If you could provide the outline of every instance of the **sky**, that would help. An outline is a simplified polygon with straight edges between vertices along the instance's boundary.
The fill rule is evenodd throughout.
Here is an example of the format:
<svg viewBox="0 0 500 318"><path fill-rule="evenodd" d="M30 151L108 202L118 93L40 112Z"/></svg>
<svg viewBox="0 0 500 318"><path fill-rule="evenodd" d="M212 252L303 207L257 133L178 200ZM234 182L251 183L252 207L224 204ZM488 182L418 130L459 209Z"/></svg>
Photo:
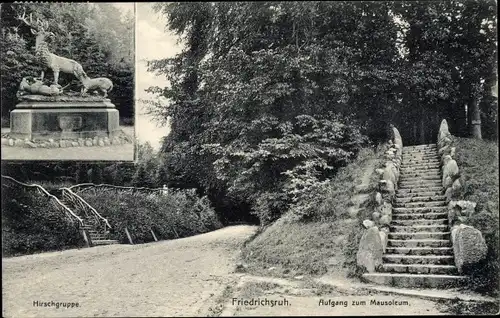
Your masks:
<svg viewBox="0 0 500 318"><path fill-rule="evenodd" d="M144 113L145 109L137 99L152 99L153 95L147 94L144 90L151 86L158 86L163 87L167 85L167 81L164 76L157 76L153 73L147 71L146 60L167 58L175 56L182 49L176 42L176 37L165 30L166 21L162 15L155 13L152 9L152 3L135 3L136 29L136 72L135 76L136 86L136 102L135 107L136 113L135 124L136 136L141 143L148 141L156 149L160 148L160 140L169 133L169 127L158 127L155 121ZM112 3L124 13L129 10L134 11L134 3Z"/></svg>

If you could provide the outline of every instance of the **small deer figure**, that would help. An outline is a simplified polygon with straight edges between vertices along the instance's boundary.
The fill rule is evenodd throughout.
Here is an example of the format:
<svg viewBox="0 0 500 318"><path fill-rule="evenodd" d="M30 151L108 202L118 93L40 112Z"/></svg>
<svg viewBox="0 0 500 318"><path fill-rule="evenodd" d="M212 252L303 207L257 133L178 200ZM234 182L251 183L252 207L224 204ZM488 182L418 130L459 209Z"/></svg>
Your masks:
<svg viewBox="0 0 500 318"><path fill-rule="evenodd" d="M81 65L74 60L59 56L54 54L49 51L48 45L45 41L46 37L55 37L54 33L46 31L49 26L48 21L42 21L39 19L33 21L31 13L29 17L29 22L26 18L26 12L24 11L22 15L18 15L16 18L23 22L31 28L31 32L36 36L35 53L40 59L43 67L51 69L54 77L53 84L58 85L59 75L60 72L72 74L76 72L85 74ZM39 80L43 80L45 73L43 69Z"/></svg>
<svg viewBox="0 0 500 318"><path fill-rule="evenodd" d="M75 72L74 74L81 82L83 86L81 90L81 94L82 96L86 94L88 90L99 90L103 93L103 97L106 98L108 93L113 89L113 84L111 80L107 78L103 77L97 78L92 78L88 77L85 73L81 73Z"/></svg>

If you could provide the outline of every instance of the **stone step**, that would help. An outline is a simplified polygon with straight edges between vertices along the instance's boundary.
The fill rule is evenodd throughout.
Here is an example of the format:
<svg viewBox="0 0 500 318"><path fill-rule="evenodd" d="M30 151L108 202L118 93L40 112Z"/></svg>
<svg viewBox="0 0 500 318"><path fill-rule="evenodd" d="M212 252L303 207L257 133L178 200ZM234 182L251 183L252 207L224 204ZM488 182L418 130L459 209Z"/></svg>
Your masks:
<svg viewBox="0 0 500 318"><path fill-rule="evenodd" d="M95 231L89 230L86 232L91 236L99 235L103 235L105 234L99 231Z"/></svg>
<svg viewBox="0 0 500 318"><path fill-rule="evenodd" d="M400 168L403 169L413 169L417 170L434 169L439 169L440 167L440 163L437 159L436 162L428 163L424 162L422 163L418 163L412 162L408 163L402 162Z"/></svg>
<svg viewBox="0 0 500 318"><path fill-rule="evenodd" d="M386 253L390 254L409 255L453 255L453 247L386 247Z"/></svg>
<svg viewBox="0 0 500 318"><path fill-rule="evenodd" d="M439 158L437 156L433 158L407 158L403 157L402 162L402 164L407 165L412 164L410 165L417 164L430 164L435 163L439 164L440 162Z"/></svg>
<svg viewBox="0 0 500 318"><path fill-rule="evenodd" d="M366 273L362 275L362 279L367 282L398 287L415 288L439 288L443 289L461 286L467 284L467 276L451 275L421 274L390 273Z"/></svg>
<svg viewBox="0 0 500 318"><path fill-rule="evenodd" d="M457 275L458 271L457 267L453 265L445 265L423 264L392 264L386 263L388 264L383 264L381 270L387 273L399 273L422 274L430 274L453 275Z"/></svg>
<svg viewBox="0 0 500 318"><path fill-rule="evenodd" d="M434 181L441 182L442 180L442 178L438 175L422 175L420 176L400 176L399 182L401 183L404 182L423 181Z"/></svg>
<svg viewBox="0 0 500 318"><path fill-rule="evenodd" d="M440 219L448 217L447 213L435 213L429 212L431 213L404 213L394 214L393 212L392 218L395 219L401 220L416 219Z"/></svg>
<svg viewBox="0 0 500 318"><path fill-rule="evenodd" d="M451 247L451 241L448 239L438 240L440 239L411 239L401 240L393 239L389 239L388 242L387 246L390 247Z"/></svg>
<svg viewBox="0 0 500 318"><path fill-rule="evenodd" d="M413 239L432 239L445 240L450 238L450 232L415 232L411 233L399 232L391 232L387 234L390 239L399 239L397 240L406 239L410 240Z"/></svg>
<svg viewBox="0 0 500 318"><path fill-rule="evenodd" d="M403 160L420 159L433 159L438 158L438 155L436 151L429 151L427 152L419 152L407 153L403 153L402 156Z"/></svg>
<svg viewBox="0 0 500 318"><path fill-rule="evenodd" d="M425 148L423 149L403 149L402 153L404 154L427 153L437 153L437 148Z"/></svg>
<svg viewBox="0 0 500 318"><path fill-rule="evenodd" d="M407 192L399 190L396 193L396 198L402 198L422 196L440 196L444 193L443 192L442 190L430 191L423 191L411 192L409 191Z"/></svg>
<svg viewBox="0 0 500 318"><path fill-rule="evenodd" d="M97 240L104 240L108 239L108 236L106 235L90 235L90 237L92 241Z"/></svg>
<svg viewBox="0 0 500 318"><path fill-rule="evenodd" d="M389 254L384 254L382 258L384 263L410 264L425 264L448 265L454 265L454 256L450 255L411 255Z"/></svg>
<svg viewBox="0 0 500 318"><path fill-rule="evenodd" d="M431 186L442 186L442 182L440 177L439 179L430 180L424 179L403 180L402 180L398 183L401 187L403 185L416 186L422 185Z"/></svg>
<svg viewBox="0 0 500 318"><path fill-rule="evenodd" d="M402 152L405 153L423 152L426 152L437 151L437 147L433 147L431 146L429 147L413 148L409 148L403 147Z"/></svg>
<svg viewBox="0 0 500 318"><path fill-rule="evenodd" d="M400 179L410 179L414 178L427 179L441 178L441 176L440 172L436 171L437 172L406 172L400 173Z"/></svg>
<svg viewBox="0 0 500 318"><path fill-rule="evenodd" d="M440 159L437 154L433 154L431 155L421 155L413 156L403 155L403 158L401 159L401 163L406 165L411 163L415 163L434 162L432 161L440 162Z"/></svg>
<svg viewBox="0 0 500 318"><path fill-rule="evenodd" d="M447 215L447 207L418 207L410 208L400 207L396 207L394 208L393 209L393 215L397 215L398 213L405 214L417 213L421 214L430 213L442 213Z"/></svg>
<svg viewBox="0 0 500 318"><path fill-rule="evenodd" d="M434 144L434 145L425 146L421 147L416 147L408 146L403 147L403 151L417 151L430 150L434 149L435 150L437 149L437 145Z"/></svg>
<svg viewBox="0 0 500 318"><path fill-rule="evenodd" d="M437 148L435 147L429 147L425 148L421 148L405 149L402 150L403 153L410 153L427 152L437 152Z"/></svg>
<svg viewBox="0 0 500 318"><path fill-rule="evenodd" d="M426 232L443 232L448 230L448 225L415 225L407 226L391 225L390 227L392 231L402 233L407 233Z"/></svg>
<svg viewBox="0 0 500 318"><path fill-rule="evenodd" d="M437 144L435 143L431 143L429 144L424 144L414 145L404 146L403 149L416 149L437 147Z"/></svg>
<svg viewBox="0 0 500 318"><path fill-rule="evenodd" d="M433 167L431 166L414 167L408 166L403 167L402 165L400 168L400 173L404 174L407 173L439 173L441 172L441 168L437 165Z"/></svg>
<svg viewBox="0 0 500 318"><path fill-rule="evenodd" d="M399 178L399 182L408 181L416 181L421 180L419 181L430 180L442 180L442 176L439 174L410 174L405 174L407 175L400 174Z"/></svg>
<svg viewBox="0 0 500 318"><path fill-rule="evenodd" d="M119 244L119 241L117 240L95 240L97 241L92 241L92 244L95 245L104 245Z"/></svg>
<svg viewBox="0 0 500 318"><path fill-rule="evenodd" d="M404 160L403 159L399 168L410 169L420 170L425 169L439 169L440 167L440 161L436 159L437 160L432 160L435 162L413 162L415 161L408 162Z"/></svg>
<svg viewBox="0 0 500 318"><path fill-rule="evenodd" d="M428 187L420 187L402 188L398 188L398 191L397 189L396 194L409 193L430 192L428 191L439 191L442 193L443 193L443 189L442 185L438 185L440 186Z"/></svg>
<svg viewBox="0 0 500 318"><path fill-rule="evenodd" d="M411 183L403 182L398 185L398 190L400 189L419 188L419 189L424 188L437 188L441 187L442 190L442 183L440 182L436 182L428 181L430 182L423 181L422 182L416 183Z"/></svg>
<svg viewBox="0 0 500 318"><path fill-rule="evenodd" d="M434 152L435 153L430 153L412 154L408 154L404 155L403 153L403 161L415 161L433 159L439 159L438 155Z"/></svg>
<svg viewBox="0 0 500 318"><path fill-rule="evenodd" d="M440 174L441 170L439 167L431 168L427 168L417 169L409 167L405 167L407 168L400 168L400 173L401 175L410 174Z"/></svg>
<svg viewBox="0 0 500 318"><path fill-rule="evenodd" d="M405 207L409 208L414 207L436 207L445 206L447 205L445 201L444 200L442 201L437 201L423 202L419 202L401 203L402 204L396 203L393 205L396 207Z"/></svg>
<svg viewBox="0 0 500 318"><path fill-rule="evenodd" d="M406 196L400 196L396 197L394 202L397 203L402 203L421 202L438 201L445 200L445 196L441 195L427 196L414 196L408 195Z"/></svg>
<svg viewBox="0 0 500 318"><path fill-rule="evenodd" d="M441 219L425 219L405 220L393 219L391 223L391 225L398 226L411 226L415 225L419 226L428 225L426 226L433 225L446 225L448 224L448 220L447 218L443 218Z"/></svg>

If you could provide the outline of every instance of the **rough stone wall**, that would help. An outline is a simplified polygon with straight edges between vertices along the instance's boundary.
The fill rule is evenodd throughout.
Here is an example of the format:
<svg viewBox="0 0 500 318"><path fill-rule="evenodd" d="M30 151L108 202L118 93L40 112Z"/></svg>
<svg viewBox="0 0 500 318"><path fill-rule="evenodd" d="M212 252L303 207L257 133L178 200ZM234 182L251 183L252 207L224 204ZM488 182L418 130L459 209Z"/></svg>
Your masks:
<svg viewBox="0 0 500 318"><path fill-rule="evenodd" d="M437 142L438 152L441 159L442 185L445 191L446 202L448 203L448 218L455 259L455 263L460 273L467 274L468 270L472 268L486 257L487 251L487 247L484 239L480 231L471 226L467 225L469 217L475 212L476 202L461 200L463 187L460 180L460 171L456 161L454 159L456 149L453 146L453 137L449 131L447 121L443 119L440 126Z"/></svg>
<svg viewBox="0 0 500 318"><path fill-rule="evenodd" d="M387 149L384 154L385 163L376 169L376 173L380 176L378 192L373 193L376 204L371 220L368 219L363 221L363 226L367 229L361 239L357 255L357 264L361 271L375 272L378 266L382 264L382 255L385 251L387 244L389 229L389 225L392 220L392 205L400 174L400 168L402 160L402 151L403 145L401 136L398 130L393 126L391 126L392 132L392 137L386 145Z"/></svg>

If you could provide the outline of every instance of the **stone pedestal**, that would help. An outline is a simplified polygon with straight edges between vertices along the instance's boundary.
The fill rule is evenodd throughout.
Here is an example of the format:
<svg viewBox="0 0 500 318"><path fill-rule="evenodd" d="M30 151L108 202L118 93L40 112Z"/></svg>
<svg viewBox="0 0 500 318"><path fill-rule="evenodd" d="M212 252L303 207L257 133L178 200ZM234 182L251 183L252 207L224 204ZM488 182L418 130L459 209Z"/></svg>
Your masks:
<svg viewBox="0 0 500 318"><path fill-rule="evenodd" d="M112 138L119 133L119 112L109 100L96 97L67 97L23 96L23 99L10 114L10 119L11 137L22 139L75 139L82 138L107 137Z"/></svg>

